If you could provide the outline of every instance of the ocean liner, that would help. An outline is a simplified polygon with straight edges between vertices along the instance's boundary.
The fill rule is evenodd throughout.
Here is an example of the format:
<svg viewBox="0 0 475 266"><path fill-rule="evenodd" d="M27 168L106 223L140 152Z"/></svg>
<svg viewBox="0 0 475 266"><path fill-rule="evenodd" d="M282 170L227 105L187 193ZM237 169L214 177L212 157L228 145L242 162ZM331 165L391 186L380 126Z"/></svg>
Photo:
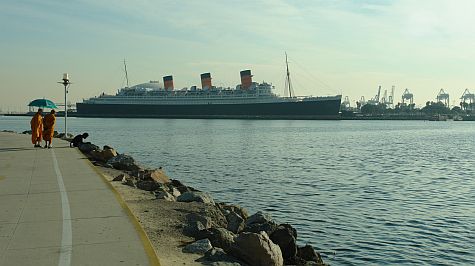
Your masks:
<svg viewBox="0 0 475 266"><path fill-rule="evenodd" d="M193 87L175 90L172 76L163 76L163 87L157 80L146 83L120 89L115 95L102 94L99 96L84 100L77 104L77 116L84 117L110 117L133 118L230 118L253 119L338 119L342 95L319 97L298 97L294 95L291 85L289 69L287 63L286 91L288 88L289 97L282 97L275 94L273 85L267 82L257 83L252 80L251 70L240 71L241 83L234 88L225 88L213 86L210 72L201 74L201 88Z"/></svg>

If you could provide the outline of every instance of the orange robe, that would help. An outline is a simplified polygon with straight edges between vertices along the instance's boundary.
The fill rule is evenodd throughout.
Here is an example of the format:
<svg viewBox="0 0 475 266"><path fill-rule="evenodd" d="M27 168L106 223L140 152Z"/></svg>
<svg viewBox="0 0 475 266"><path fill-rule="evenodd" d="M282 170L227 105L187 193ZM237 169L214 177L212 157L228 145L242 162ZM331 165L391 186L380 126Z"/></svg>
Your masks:
<svg viewBox="0 0 475 266"><path fill-rule="evenodd" d="M43 139L46 141L52 141L54 134L54 130L56 118L54 114L48 114L44 117L43 122L44 128L43 135Z"/></svg>
<svg viewBox="0 0 475 266"><path fill-rule="evenodd" d="M32 143L35 144L36 144L37 141L41 141L42 140L43 124L43 119L41 115L37 113L36 113L31 120L30 125L31 125L32 137Z"/></svg>

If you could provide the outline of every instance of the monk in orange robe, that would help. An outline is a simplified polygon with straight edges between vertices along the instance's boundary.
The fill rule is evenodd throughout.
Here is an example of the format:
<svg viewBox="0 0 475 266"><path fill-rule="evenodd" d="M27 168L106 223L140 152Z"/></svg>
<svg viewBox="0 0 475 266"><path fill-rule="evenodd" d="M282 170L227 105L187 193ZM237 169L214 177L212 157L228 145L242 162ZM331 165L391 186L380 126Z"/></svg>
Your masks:
<svg viewBox="0 0 475 266"><path fill-rule="evenodd" d="M43 139L45 140L46 144L44 148L52 148L52 141L54 134L54 130L56 118L55 115L55 110L51 110L50 114L48 114L44 117L43 122L44 129L43 132Z"/></svg>
<svg viewBox="0 0 475 266"><path fill-rule="evenodd" d="M40 108L30 121L32 138L32 144L34 144L34 147L41 147L42 136L43 130L43 122L42 111L44 111Z"/></svg>

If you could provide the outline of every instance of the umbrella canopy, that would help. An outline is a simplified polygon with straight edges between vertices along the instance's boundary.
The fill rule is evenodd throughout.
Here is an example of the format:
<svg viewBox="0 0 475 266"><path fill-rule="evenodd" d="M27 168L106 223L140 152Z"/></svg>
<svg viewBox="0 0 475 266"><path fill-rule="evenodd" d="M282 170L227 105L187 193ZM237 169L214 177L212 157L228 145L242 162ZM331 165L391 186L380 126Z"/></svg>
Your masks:
<svg viewBox="0 0 475 266"><path fill-rule="evenodd" d="M32 101L31 101L28 106L41 107L46 108L57 109L58 107L52 101L45 99L37 99Z"/></svg>

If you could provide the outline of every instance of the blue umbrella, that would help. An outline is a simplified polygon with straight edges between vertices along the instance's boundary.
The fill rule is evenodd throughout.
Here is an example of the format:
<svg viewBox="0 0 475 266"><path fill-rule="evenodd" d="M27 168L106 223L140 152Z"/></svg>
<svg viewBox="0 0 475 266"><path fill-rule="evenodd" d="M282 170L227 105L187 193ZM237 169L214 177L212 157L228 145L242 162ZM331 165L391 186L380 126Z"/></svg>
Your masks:
<svg viewBox="0 0 475 266"><path fill-rule="evenodd" d="M49 100L45 99L37 99L32 101L31 101L28 106L40 107L47 108L55 109L59 108L55 105L55 103Z"/></svg>

